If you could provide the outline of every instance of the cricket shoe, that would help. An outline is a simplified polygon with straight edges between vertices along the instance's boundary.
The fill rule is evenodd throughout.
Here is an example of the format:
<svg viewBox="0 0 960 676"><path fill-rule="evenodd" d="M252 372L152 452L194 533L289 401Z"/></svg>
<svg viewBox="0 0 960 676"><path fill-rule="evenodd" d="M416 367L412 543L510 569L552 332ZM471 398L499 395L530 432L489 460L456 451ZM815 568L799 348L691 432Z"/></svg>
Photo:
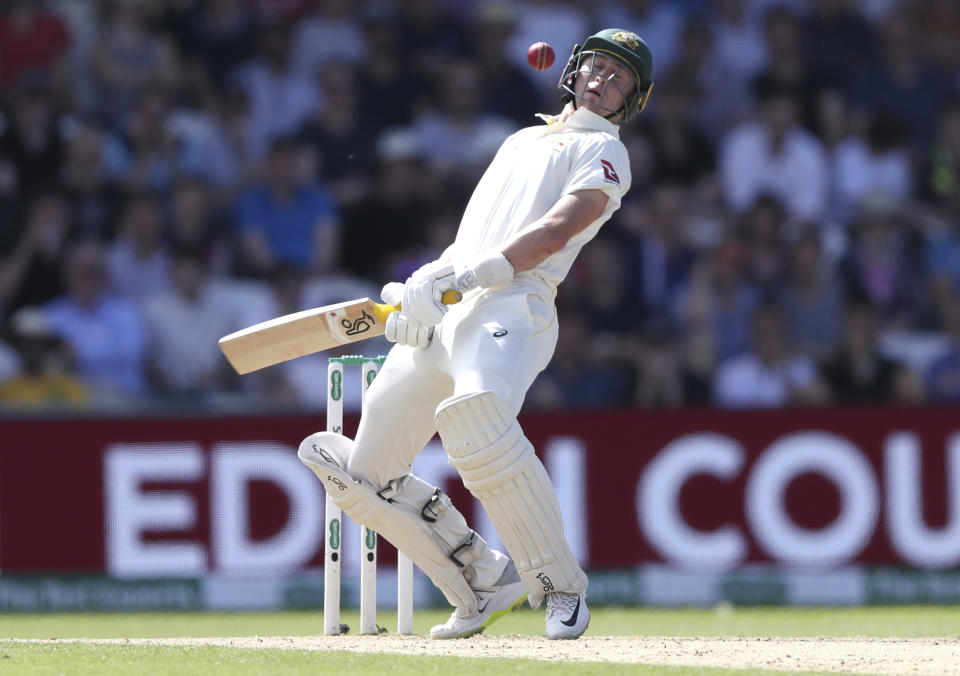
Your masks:
<svg viewBox="0 0 960 676"><path fill-rule="evenodd" d="M590 614L585 599L585 594L562 592L551 592L546 595L546 634L548 639L575 639L581 636L589 626Z"/></svg>
<svg viewBox="0 0 960 676"><path fill-rule="evenodd" d="M462 615L460 609L455 610L445 624L434 626L430 632L431 639L444 639L465 638L482 632L489 626L507 614L521 607L527 596L524 585L520 579L514 564L511 560L495 585L489 589L474 590L479 605L476 612L468 615Z"/></svg>

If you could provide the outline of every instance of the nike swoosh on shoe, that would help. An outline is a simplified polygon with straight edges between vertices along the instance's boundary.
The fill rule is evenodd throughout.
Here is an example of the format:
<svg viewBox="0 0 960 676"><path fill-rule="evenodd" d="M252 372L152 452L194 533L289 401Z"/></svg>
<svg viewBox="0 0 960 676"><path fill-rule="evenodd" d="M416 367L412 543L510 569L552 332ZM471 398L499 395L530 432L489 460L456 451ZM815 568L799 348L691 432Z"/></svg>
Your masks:
<svg viewBox="0 0 960 676"><path fill-rule="evenodd" d="M572 627L576 624L581 604L581 600L578 596L577 604L571 616L568 620L561 620L561 623L568 627Z"/></svg>

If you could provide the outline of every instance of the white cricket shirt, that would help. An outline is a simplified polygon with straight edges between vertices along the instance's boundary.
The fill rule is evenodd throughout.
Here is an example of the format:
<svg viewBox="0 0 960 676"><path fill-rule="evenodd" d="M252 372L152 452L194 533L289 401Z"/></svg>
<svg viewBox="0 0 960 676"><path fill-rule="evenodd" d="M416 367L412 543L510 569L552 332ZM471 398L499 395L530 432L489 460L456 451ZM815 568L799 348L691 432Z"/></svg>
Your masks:
<svg viewBox="0 0 960 676"><path fill-rule="evenodd" d="M518 277L531 275L554 287L564 279L580 250L619 207L623 196L630 187L631 178L627 150L620 140L618 126L587 109L579 108L565 121L525 128L506 139L476 187L466 208L451 252L453 265L466 265L480 254L502 249L508 240L545 215L563 195L587 189L599 189L608 195L608 202L601 216L569 241L564 249L550 256L532 270L520 273Z"/></svg>

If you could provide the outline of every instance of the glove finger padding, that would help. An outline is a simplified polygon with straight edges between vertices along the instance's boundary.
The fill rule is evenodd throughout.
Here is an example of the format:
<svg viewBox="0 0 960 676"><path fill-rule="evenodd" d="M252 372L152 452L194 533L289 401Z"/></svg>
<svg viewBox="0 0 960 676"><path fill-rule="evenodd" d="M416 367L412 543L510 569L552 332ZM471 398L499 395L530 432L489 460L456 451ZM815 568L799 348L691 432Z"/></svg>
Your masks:
<svg viewBox="0 0 960 676"><path fill-rule="evenodd" d="M425 326L411 320L402 312L392 312L387 318L384 335L388 341L417 348L426 348L430 344L433 334L433 327Z"/></svg>
<svg viewBox="0 0 960 676"><path fill-rule="evenodd" d="M400 282L389 282L382 288L380 296L383 303L394 306L402 302L404 290L404 284Z"/></svg>
<svg viewBox="0 0 960 676"><path fill-rule="evenodd" d="M446 306L441 302L443 292L455 288L456 280L453 266L445 265L424 276L418 276L419 270L405 282L402 303L404 312L408 318L420 324L428 326L434 326L440 322L447 310Z"/></svg>

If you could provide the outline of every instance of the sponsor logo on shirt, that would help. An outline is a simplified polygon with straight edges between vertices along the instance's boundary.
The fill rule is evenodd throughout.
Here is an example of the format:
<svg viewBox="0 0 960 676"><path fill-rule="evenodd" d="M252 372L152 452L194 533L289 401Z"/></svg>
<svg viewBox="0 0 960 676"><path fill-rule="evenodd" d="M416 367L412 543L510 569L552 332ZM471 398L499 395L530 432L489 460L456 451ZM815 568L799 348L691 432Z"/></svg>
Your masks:
<svg viewBox="0 0 960 676"><path fill-rule="evenodd" d="M601 159L600 162L603 169L606 182L612 183L618 185L620 184L620 179L613 166L612 163L607 160Z"/></svg>

